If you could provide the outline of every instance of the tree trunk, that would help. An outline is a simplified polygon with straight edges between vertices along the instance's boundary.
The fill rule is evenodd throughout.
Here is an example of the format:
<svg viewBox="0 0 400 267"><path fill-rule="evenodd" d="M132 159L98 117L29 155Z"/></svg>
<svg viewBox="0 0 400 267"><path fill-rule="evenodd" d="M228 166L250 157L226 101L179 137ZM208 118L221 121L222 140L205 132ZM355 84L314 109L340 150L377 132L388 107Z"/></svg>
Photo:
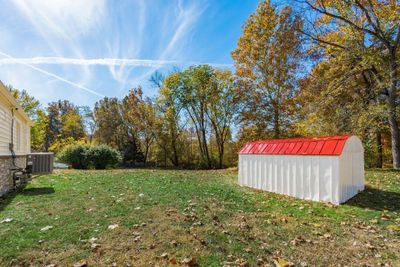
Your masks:
<svg viewBox="0 0 400 267"><path fill-rule="evenodd" d="M396 106L396 100L397 94L396 96L397 86L397 71L396 52L393 48L391 52L390 67L390 87L388 91L387 101L388 105L389 113L389 122L391 134L392 157L393 159L393 168L398 169L400 168L400 137L399 126L397 121Z"/></svg>
<svg viewBox="0 0 400 267"><path fill-rule="evenodd" d="M146 166L150 152L150 148L152 143L152 139L150 138L147 139L146 137L147 140L145 140L146 144L145 145L145 151L144 162L144 166Z"/></svg>
<svg viewBox="0 0 400 267"><path fill-rule="evenodd" d="M393 161L393 168L398 169L400 168L400 136L396 113L394 105L394 101L393 99L389 99L389 122L391 134L392 155Z"/></svg>
<svg viewBox="0 0 400 267"><path fill-rule="evenodd" d="M279 138L280 136L280 126L279 115L279 111L278 107L275 107L274 112L274 138Z"/></svg>
<svg viewBox="0 0 400 267"><path fill-rule="evenodd" d="M212 167L211 160L209 154L207 143L206 134L205 128L203 126L201 130L202 132L202 141L203 149L206 159L208 167L209 168L211 169Z"/></svg>
<svg viewBox="0 0 400 267"><path fill-rule="evenodd" d="M173 137L171 141L171 143L173 151L173 156L172 160L171 160L173 164L175 167L179 166L179 161L178 154L176 146L176 138L178 137L174 136Z"/></svg>
<svg viewBox="0 0 400 267"><path fill-rule="evenodd" d="M376 167L378 168L382 168L383 166L383 154L382 139L381 132L379 128L376 131L376 138L377 152L377 156Z"/></svg>
<svg viewBox="0 0 400 267"><path fill-rule="evenodd" d="M223 166L224 147L224 143L222 141L219 145L218 149L219 151L219 166L218 166L221 170Z"/></svg>

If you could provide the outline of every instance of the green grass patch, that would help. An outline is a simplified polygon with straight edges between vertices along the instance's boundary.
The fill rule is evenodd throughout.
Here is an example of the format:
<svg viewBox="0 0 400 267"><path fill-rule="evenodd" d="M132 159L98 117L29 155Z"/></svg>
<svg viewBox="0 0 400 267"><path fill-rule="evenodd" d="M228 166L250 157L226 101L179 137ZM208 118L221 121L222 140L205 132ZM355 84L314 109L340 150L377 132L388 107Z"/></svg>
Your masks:
<svg viewBox="0 0 400 267"><path fill-rule="evenodd" d="M251 266L264 263L272 265L275 259L282 258L297 265L324 266L333 264L352 265L376 265L383 264L400 265L400 172L392 171L371 170L366 172L367 189L345 204L338 206L296 199L289 197L237 186L237 173L233 170L209 171L161 170L139 169L135 170L74 171L57 171L53 174L36 178L25 188L7 195L0 203L0 221L11 218L11 222L0 223L0 266L42 266L48 264L57 264L61 266L69 266L82 259L86 259L90 266L108 266L115 263L119 266L132 266L171 265L193 256L199 266L239 265L247 262ZM109 229L109 225L119 225L114 229ZM165 252L169 255L161 257Z"/></svg>

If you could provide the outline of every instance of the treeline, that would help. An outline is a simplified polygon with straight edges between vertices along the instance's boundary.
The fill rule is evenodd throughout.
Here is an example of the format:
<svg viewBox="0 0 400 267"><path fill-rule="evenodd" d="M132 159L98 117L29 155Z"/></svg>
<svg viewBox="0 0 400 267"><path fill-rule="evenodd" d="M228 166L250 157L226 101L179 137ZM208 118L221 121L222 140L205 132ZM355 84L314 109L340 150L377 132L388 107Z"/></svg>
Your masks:
<svg viewBox="0 0 400 267"><path fill-rule="evenodd" d="M278 7L264 0L245 23L237 47L232 53L235 64L235 71L218 69L207 65L194 66L165 75L157 72L150 79L159 93L153 98L144 97L141 87L134 88L122 99L106 97L95 104L94 108L78 107L67 101L51 102L45 110L41 109L39 103L24 92L14 91L36 123L32 130L32 144L34 150L60 151L65 146L76 143L107 144L120 151L126 166L156 165L161 166L218 168L236 165L238 149L247 141L259 139L343 134L348 133L356 134L363 140L367 166L372 167L392 166L400 169L399 92L400 85L398 69L399 59L400 26L399 6L396 1L343 1L325 0L321 1L293 1L291 6Z"/></svg>

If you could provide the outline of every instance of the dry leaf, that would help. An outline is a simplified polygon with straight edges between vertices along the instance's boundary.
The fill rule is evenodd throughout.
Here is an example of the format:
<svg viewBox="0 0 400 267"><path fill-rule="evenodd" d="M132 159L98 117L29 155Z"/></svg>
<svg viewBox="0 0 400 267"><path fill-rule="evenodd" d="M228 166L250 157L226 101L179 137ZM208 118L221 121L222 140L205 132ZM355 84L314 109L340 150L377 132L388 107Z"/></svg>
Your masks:
<svg viewBox="0 0 400 267"><path fill-rule="evenodd" d="M0 222L1 223L8 223L14 221L14 219L12 218L6 218L1 221Z"/></svg>
<svg viewBox="0 0 400 267"><path fill-rule="evenodd" d="M398 225L389 225L385 227L387 228L386 229L393 231L400 231L400 226Z"/></svg>
<svg viewBox="0 0 400 267"><path fill-rule="evenodd" d="M193 257L188 257L190 258L185 258L181 261L181 265L182 264L190 266L195 266L196 264L196 259Z"/></svg>
<svg viewBox="0 0 400 267"><path fill-rule="evenodd" d="M277 267L289 267L294 266L294 264L288 261L284 260L284 259L279 257L278 259L274 261L274 262L276 266Z"/></svg>
<svg viewBox="0 0 400 267"><path fill-rule="evenodd" d="M330 239L332 237L331 234L327 233L323 235L325 237L323 238Z"/></svg>
<svg viewBox="0 0 400 267"><path fill-rule="evenodd" d="M160 258L167 259L168 257L168 253L165 253L161 254Z"/></svg>
<svg viewBox="0 0 400 267"><path fill-rule="evenodd" d="M87 267L88 265L86 260L80 260L80 261L76 263L75 262L73 266L76 267Z"/></svg>
<svg viewBox="0 0 400 267"><path fill-rule="evenodd" d="M46 226L42 228L41 227L41 231L47 231L53 228L53 226Z"/></svg>
<svg viewBox="0 0 400 267"><path fill-rule="evenodd" d="M112 224L114 225L109 225L108 228L110 230L112 230L120 226L117 224Z"/></svg>
<svg viewBox="0 0 400 267"><path fill-rule="evenodd" d="M97 252L98 248L100 248L100 244L94 243L91 244L91 249L93 252Z"/></svg>
<svg viewBox="0 0 400 267"><path fill-rule="evenodd" d="M249 266L248 262L244 259L240 258L238 258L235 262L236 265L241 267L245 267Z"/></svg>
<svg viewBox="0 0 400 267"><path fill-rule="evenodd" d="M375 249L377 248L369 243L368 243L364 246L367 247L367 248L372 250Z"/></svg>

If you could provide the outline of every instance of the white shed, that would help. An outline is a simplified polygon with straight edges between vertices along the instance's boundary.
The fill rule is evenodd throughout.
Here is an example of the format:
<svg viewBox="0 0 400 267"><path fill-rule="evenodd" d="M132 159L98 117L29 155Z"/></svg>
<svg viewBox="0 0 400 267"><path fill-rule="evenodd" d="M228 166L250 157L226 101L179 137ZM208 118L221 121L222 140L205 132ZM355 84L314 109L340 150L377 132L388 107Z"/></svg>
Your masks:
<svg viewBox="0 0 400 267"><path fill-rule="evenodd" d="M364 189L364 151L360 139L352 135L341 135L326 137L280 139L250 142L239 151L239 184L254 188L309 200L329 202L336 204L345 202Z"/></svg>

